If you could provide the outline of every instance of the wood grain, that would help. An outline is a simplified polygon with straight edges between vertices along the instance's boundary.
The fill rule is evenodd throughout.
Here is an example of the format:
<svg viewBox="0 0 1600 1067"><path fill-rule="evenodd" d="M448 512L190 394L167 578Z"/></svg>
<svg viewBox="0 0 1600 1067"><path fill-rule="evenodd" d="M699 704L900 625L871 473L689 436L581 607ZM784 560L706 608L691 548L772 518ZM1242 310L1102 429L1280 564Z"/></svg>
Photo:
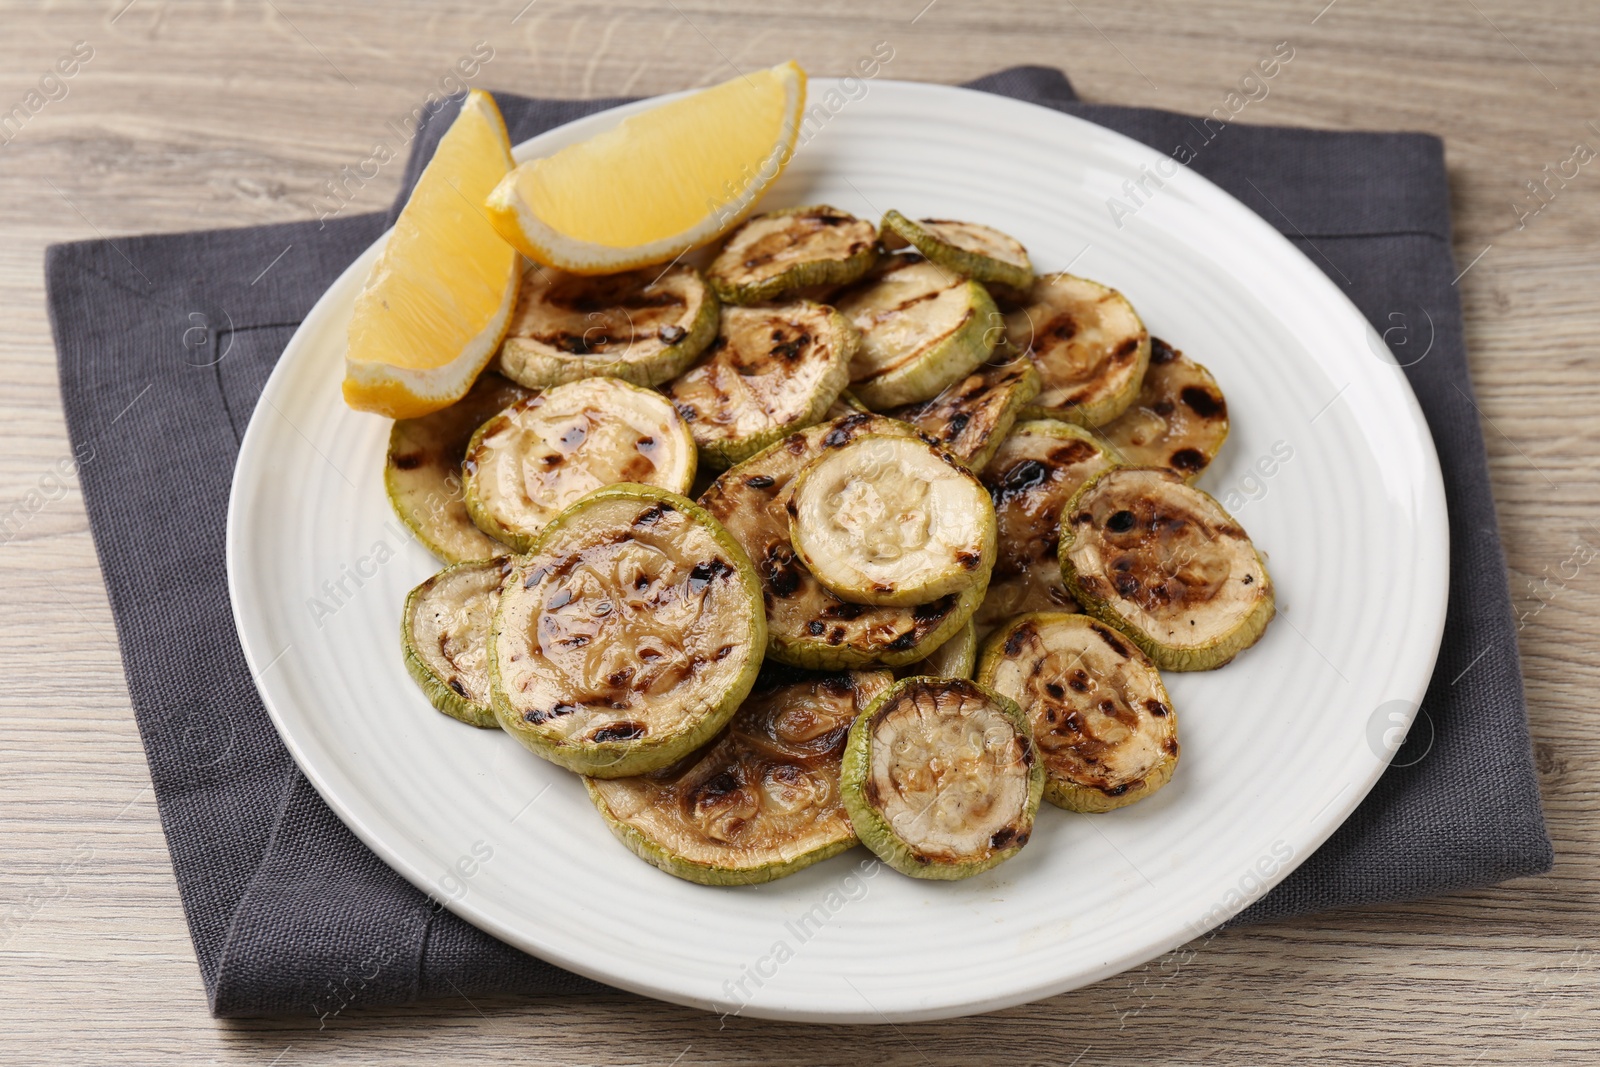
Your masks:
<svg viewBox="0 0 1600 1067"><path fill-rule="evenodd" d="M1586 6L1545 0L1368 0L1075 2L652 0L586 4L513 0L492 9L416 0L340 8L298 0L213 5L113 0L0 6L0 114L20 99L80 40L94 55L0 151L0 427L0 513L39 494L42 502L0 545L1 616L0 903L26 903L31 917L0 950L0 1059L8 1063L543 1063L1488 1064L1592 1063L1600 1046L1600 867L1595 843L1600 766L1592 696L1600 687L1600 566L1562 566L1600 544L1600 380L1589 344L1600 331L1600 166L1587 166L1521 229L1512 203L1579 141L1600 146L1600 92L1592 71L1600 23ZM1230 932L1096 987L974 1020L848 1029L727 1020L624 995L592 1001L440 1001L401 1010L350 1010L325 1022L216 1022L208 1016L125 691L112 625L77 489L49 479L66 446L42 291L42 249L57 240L310 218L323 181L358 163L478 40L496 49L478 83L542 96L647 93L700 84L794 56L816 74L842 73L881 40L894 46L888 76L953 82L1018 62L1062 66L1086 98L1207 112L1279 41L1291 41L1297 58L1239 121L1324 127L1430 129L1447 139L1461 266L1484 253L1460 282L1516 604L1544 794L1559 859L1553 875L1443 899ZM396 166L360 189L350 210L376 209L394 195Z"/></svg>

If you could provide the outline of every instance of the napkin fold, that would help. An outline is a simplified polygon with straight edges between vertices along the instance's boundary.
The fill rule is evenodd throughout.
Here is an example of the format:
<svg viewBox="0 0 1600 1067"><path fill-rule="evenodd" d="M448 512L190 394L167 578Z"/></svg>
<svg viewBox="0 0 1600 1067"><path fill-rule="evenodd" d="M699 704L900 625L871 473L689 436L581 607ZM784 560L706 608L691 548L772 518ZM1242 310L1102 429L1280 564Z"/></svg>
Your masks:
<svg viewBox="0 0 1600 1067"><path fill-rule="evenodd" d="M347 1009L449 995L568 993L602 988L502 943L439 907L387 867L338 820L297 769L264 709L233 629L224 562L226 507L240 440L268 375L299 323L342 270L389 226L459 105L455 99L418 123L401 196L391 211L247 228L77 242L48 249L45 274L66 421L164 831L211 1009L218 1016L309 1014L328 1019ZM1530 747L1510 595L1462 337L1442 143L1433 136L1255 127L1152 110L1082 103L1061 71L1021 66L977 80L970 87L1039 104L1112 128L1182 160L1263 215L1333 279L1396 349L1438 445L1452 527L1450 605L1438 667L1413 733L1365 802L1318 852L1235 921L1250 922L1441 893L1546 871L1552 863ZM625 101L546 101L496 94L514 142ZM1413 326L1427 319L1432 347L1417 360Z"/></svg>

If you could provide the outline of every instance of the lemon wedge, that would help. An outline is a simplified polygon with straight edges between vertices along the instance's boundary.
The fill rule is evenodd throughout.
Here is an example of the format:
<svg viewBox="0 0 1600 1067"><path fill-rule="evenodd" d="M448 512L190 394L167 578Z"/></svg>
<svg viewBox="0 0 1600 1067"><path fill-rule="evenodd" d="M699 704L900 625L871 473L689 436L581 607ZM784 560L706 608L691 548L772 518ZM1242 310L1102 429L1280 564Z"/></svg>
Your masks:
<svg viewBox="0 0 1600 1067"><path fill-rule="evenodd" d="M521 275L521 256L499 236L482 207L485 198L514 166L504 121L491 95L476 89L470 93L419 180L357 298L349 329L343 395L350 407L399 419L418 417L446 407L463 396L500 346L514 307Z"/></svg>
<svg viewBox="0 0 1600 1067"><path fill-rule="evenodd" d="M806 73L793 61L751 73L629 117L612 129L543 158L520 164L487 197L487 211L504 239L535 261L580 274L604 274L662 262L724 233L741 221L787 164L794 150L805 100Z"/></svg>

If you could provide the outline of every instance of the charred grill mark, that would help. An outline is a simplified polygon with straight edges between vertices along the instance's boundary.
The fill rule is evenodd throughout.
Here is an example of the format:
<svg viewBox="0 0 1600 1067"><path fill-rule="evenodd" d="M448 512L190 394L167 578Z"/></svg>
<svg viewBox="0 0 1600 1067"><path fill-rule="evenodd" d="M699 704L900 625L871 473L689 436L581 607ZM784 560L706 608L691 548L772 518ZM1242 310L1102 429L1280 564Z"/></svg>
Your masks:
<svg viewBox="0 0 1600 1067"><path fill-rule="evenodd" d="M1060 342L1069 342L1075 337L1078 331L1078 324L1075 318L1069 313L1062 313L1047 322L1039 333Z"/></svg>
<svg viewBox="0 0 1600 1067"><path fill-rule="evenodd" d="M588 740L595 743L602 743L614 741L633 740L643 737L648 732L645 724L632 721L620 721L603 725L589 735Z"/></svg>
<svg viewBox="0 0 1600 1067"><path fill-rule="evenodd" d="M897 637L886 646L889 651L903 651L912 648L917 640L917 634L915 630L910 630Z"/></svg>
<svg viewBox="0 0 1600 1067"><path fill-rule="evenodd" d="M823 608L820 614L825 618L845 620L852 620L858 618L869 610L867 606L844 601L839 601Z"/></svg>
<svg viewBox="0 0 1600 1067"><path fill-rule="evenodd" d="M918 623L924 624L936 621L946 616L954 607L958 599L958 594L952 593L932 602L914 607L912 611L913 619Z"/></svg>
<svg viewBox="0 0 1600 1067"><path fill-rule="evenodd" d="M782 330L774 330L772 338L775 343L770 350L770 355L787 363L795 362L800 356L802 352L810 343L812 339L808 333L802 331L795 337L787 340Z"/></svg>
<svg viewBox="0 0 1600 1067"><path fill-rule="evenodd" d="M775 484L775 480L771 477L766 475L755 475L747 478L745 481L746 486L751 489L762 490L770 488Z"/></svg>
<svg viewBox="0 0 1600 1067"><path fill-rule="evenodd" d="M452 677L448 683L449 688L464 698L469 696L465 688L457 677Z"/></svg>
<svg viewBox="0 0 1600 1067"><path fill-rule="evenodd" d="M849 442L860 428L869 422L874 416L868 413L855 413L839 420L823 437L822 444L824 448L837 448ZM793 451L803 451L804 445L801 437L801 447Z"/></svg>
<svg viewBox="0 0 1600 1067"><path fill-rule="evenodd" d="M1004 644L1005 654L1014 656L1019 654L1026 643L1033 638L1035 632L1032 622L1016 627L1007 637Z"/></svg>
<svg viewBox="0 0 1600 1067"><path fill-rule="evenodd" d="M1113 357L1117 362L1124 362L1134 356L1140 346L1140 339L1136 337L1128 337L1114 350Z"/></svg>
<svg viewBox="0 0 1600 1067"><path fill-rule="evenodd" d="M541 724L551 719L563 717L581 710L578 706L566 703L558 703L549 709L532 709L525 713L523 717L526 722L536 725Z"/></svg>
<svg viewBox="0 0 1600 1067"><path fill-rule="evenodd" d="M1202 469L1206 463L1204 455L1197 449L1191 447L1177 450L1169 458L1169 465L1178 470L1187 473L1193 473Z"/></svg>
<svg viewBox="0 0 1600 1067"><path fill-rule="evenodd" d="M816 620L809 620L806 625L807 632L813 636L821 636L826 630L826 625L820 621Z"/></svg>
<svg viewBox="0 0 1600 1067"><path fill-rule="evenodd" d="M759 574L773 595L785 599L794 595L801 583L801 575L791 548L786 544L769 545L758 567Z"/></svg>
<svg viewBox="0 0 1600 1067"><path fill-rule="evenodd" d="M1136 517L1131 510L1122 509L1113 513L1106 521L1105 527L1109 532L1120 534L1132 530L1136 523Z"/></svg>
<svg viewBox="0 0 1600 1067"><path fill-rule="evenodd" d="M1200 386L1188 386L1181 391L1180 398L1195 414L1205 419L1214 419L1226 414L1226 406L1223 398Z"/></svg>
<svg viewBox="0 0 1600 1067"><path fill-rule="evenodd" d="M1043 462L1033 459L1028 459L1016 464L1004 472L995 483L991 484L991 496L996 508L1044 483L1049 476L1050 471Z"/></svg>
<svg viewBox="0 0 1600 1067"><path fill-rule="evenodd" d="M1095 625L1091 627L1100 638L1120 657L1126 659L1131 655L1127 647L1117 638L1112 635L1110 631L1099 625Z"/></svg>
<svg viewBox="0 0 1600 1067"><path fill-rule="evenodd" d="M1160 338L1152 337L1150 363L1154 365L1162 365L1170 362L1177 358L1180 353Z"/></svg>
<svg viewBox="0 0 1600 1067"><path fill-rule="evenodd" d="M683 340L687 335L688 331L680 325L674 324L668 324L660 327L657 333L658 339L665 344L675 344Z"/></svg>
<svg viewBox="0 0 1600 1067"><path fill-rule="evenodd" d="M975 570L981 562L981 556L977 553L961 551L956 553L956 560L964 569L971 570Z"/></svg>
<svg viewBox="0 0 1600 1067"><path fill-rule="evenodd" d="M1150 406L1150 410L1163 418L1167 418L1171 416L1176 409L1174 404L1171 400L1163 399L1156 402Z"/></svg>
<svg viewBox="0 0 1600 1067"><path fill-rule="evenodd" d="M944 441L952 441L966 429L971 420L971 414L963 412L955 415L950 419L943 434Z"/></svg>
<svg viewBox="0 0 1600 1067"><path fill-rule="evenodd" d="M846 629L842 626L835 626L829 633L827 639L828 644L835 646L839 645L844 641L846 634Z"/></svg>
<svg viewBox="0 0 1600 1067"><path fill-rule="evenodd" d="M993 833L988 844L994 849L1003 849L1013 844L1017 831L1011 827L1005 827Z"/></svg>
<svg viewBox="0 0 1600 1067"><path fill-rule="evenodd" d="M407 453L391 456L391 462L398 470L413 470L424 465L428 459L421 453Z"/></svg>
<svg viewBox="0 0 1600 1067"><path fill-rule="evenodd" d="M1146 700L1146 708L1152 716L1159 718L1164 717L1168 714L1168 708L1161 702L1152 698Z"/></svg>
<svg viewBox="0 0 1600 1067"><path fill-rule="evenodd" d="M668 505L658 503L650 506L642 511L635 519L633 523L634 527L650 527L663 518L667 511L672 510Z"/></svg>
<svg viewBox="0 0 1600 1067"><path fill-rule="evenodd" d="M701 594L714 581L733 573L733 566L718 557L696 564L691 570L686 584L689 592L693 595Z"/></svg>
<svg viewBox="0 0 1600 1067"><path fill-rule="evenodd" d="M1060 683L1054 682L1045 683L1045 690L1051 696L1057 699L1065 699L1065 689Z"/></svg>

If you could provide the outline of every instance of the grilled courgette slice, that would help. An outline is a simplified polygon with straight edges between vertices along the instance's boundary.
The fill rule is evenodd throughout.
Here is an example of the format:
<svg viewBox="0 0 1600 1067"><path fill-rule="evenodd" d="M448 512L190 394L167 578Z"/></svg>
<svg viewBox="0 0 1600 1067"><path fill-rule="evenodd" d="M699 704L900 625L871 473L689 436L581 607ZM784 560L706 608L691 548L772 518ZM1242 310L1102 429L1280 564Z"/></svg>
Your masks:
<svg viewBox="0 0 1600 1067"><path fill-rule="evenodd" d="M851 393L848 389L844 389L826 411L822 421L832 421L836 419L859 413L870 413L870 409Z"/></svg>
<svg viewBox="0 0 1600 1067"><path fill-rule="evenodd" d="M1176 716L1157 669L1124 635L1083 614L1042 613L1025 615L993 634L984 647L977 682L1015 701L1027 715L1046 775L1045 800L1077 812L1102 812L1129 805L1156 792L1170 780L1179 757Z"/></svg>
<svg viewBox="0 0 1600 1067"><path fill-rule="evenodd" d="M504 582L514 570L510 556L452 565L414 588L406 599L402 615L402 645L407 671L439 711L474 726L493 728L499 726L490 704L487 644L491 621Z"/></svg>
<svg viewBox="0 0 1600 1067"><path fill-rule="evenodd" d="M771 212L753 217L735 230L708 269L709 281L719 297L727 303L745 305L767 301L797 290L850 283L862 277L877 259L876 231L872 224L825 204Z"/></svg>
<svg viewBox="0 0 1600 1067"><path fill-rule="evenodd" d="M837 307L861 333L862 341L850 366L851 391L867 406L876 410L929 399L974 370L989 357L999 336L1001 320L992 298L983 286L913 253L886 257L863 283L839 297Z"/></svg>
<svg viewBox="0 0 1600 1067"><path fill-rule="evenodd" d="M488 559L508 552L508 548L477 528L466 510L463 491L461 463L474 432L484 422L503 409L528 396L528 390L492 372L484 372L463 399L439 411L413 419L398 420L392 425L385 469L385 489L396 514L434 555L449 563Z"/></svg>
<svg viewBox="0 0 1600 1067"><path fill-rule="evenodd" d="M890 409L886 414L916 426L976 472L984 469L1026 405L1040 393L1040 379L1030 360L1018 359L1006 363L985 365L931 399L920 403Z"/></svg>
<svg viewBox="0 0 1600 1067"><path fill-rule="evenodd" d="M1063 582L1058 556L1059 518L1064 505L1086 481L1117 463L1117 457L1091 432L1060 420L1040 419L1017 424L979 477L991 495L997 518L998 552L986 596L976 616L979 627L994 627L1024 613L1038 611L1076 611L1078 606Z"/></svg>
<svg viewBox="0 0 1600 1067"><path fill-rule="evenodd" d="M1025 247L1007 234L982 224L949 220L925 219L914 221L891 209L883 218L879 237L887 248L910 244L929 260L972 279L1020 290L1026 290L1033 281L1033 270Z"/></svg>
<svg viewBox="0 0 1600 1067"><path fill-rule="evenodd" d="M835 401L847 382L849 361L860 339L855 330L834 308L805 301L749 308L731 307L722 312L719 333L697 363L662 389L688 424L705 464L721 469L747 458L784 435L816 422Z"/></svg>
<svg viewBox="0 0 1600 1067"><path fill-rule="evenodd" d="M601 276L576 275L548 267L534 267L522 286L517 308L498 358L502 373L530 388L541 388L593 377L612 377L650 387L672 379L689 366L717 333L718 299L698 271L684 264L663 271L653 268Z"/></svg>
<svg viewBox="0 0 1600 1067"><path fill-rule="evenodd" d="M744 551L712 517L689 499L653 486L621 483L588 494L548 525L501 593L488 641L492 704L499 725L536 754L579 773L606 778L631 776L665 768L705 744L727 723L748 694L760 668L767 636L759 583Z"/></svg>
<svg viewBox="0 0 1600 1067"><path fill-rule="evenodd" d="M917 438L905 435L865 434L839 448L826 450L799 473L786 505L790 521L790 540L802 564L835 595L850 602L879 606L915 606L986 583L995 557L995 518L989 495L980 482L948 453Z"/></svg>
<svg viewBox="0 0 1600 1067"><path fill-rule="evenodd" d="M971 619L959 632L922 660L896 670L896 677L928 676L947 678L972 678L976 663L978 643L976 624Z"/></svg>
<svg viewBox="0 0 1600 1067"><path fill-rule="evenodd" d="M898 682L859 716L851 729L842 767L843 799L859 839L890 867L914 877L947 880L966 878L989 869L1016 854L1029 840L1044 784L1044 768L1037 756L1027 719L1014 702L965 679L914 677Z"/></svg>
<svg viewBox="0 0 1600 1067"><path fill-rule="evenodd" d="M1009 341L1034 359L1043 387L1029 414L1063 419L1091 427L1101 426L1124 412L1137 397L1152 351L1148 331L1126 298L1116 290L1064 272L1039 277L1032 287L1027 305L1004 318Z"/></svg>
<svg viewBox="0 0 1600 1067"><path fill-rule="evenodd" d="M1115 468L1096 477L1078 491L1061 514L1059 555L1066 586L1089 613L1123 631L1159 668L1184 671L1219 668L1261 638L1274 614L1274 592L1265 564L1244 530L1211 496L1186 484L1180 475L1166 468Z"/></svg>
<svg viewBox="0 0 1600 1067"><path fill-rule="evenodd" d="M917 435L912 426L869 413L857 413L797 432L723 473L701 497L701 502L745 549L760 576L767 615L770 659L800 667L834 670L880 665L895 667L922 659L961 630L982 597L980 586L910 608L871 607L841 600L820 583L797 557L791 542L785 502L795 476L813 458L868 433Z"/></svg>
<svg viewBox="0 0 1600 1067"><path fill-rule="evenodd" d="M887 670L825 674L768 668L726 729L711 744L662 772L620 779L585 779L589 795L612 831L631 851L653 865L680 878L707 885L749 885L777 880L854 846L857 839L840 794L840 767L849 729L858 715L894 681Z"/></svg>
<svg viewBox="0 0 1600 1067"><path fill-rule="evenodd" d="M1166 466L1192 481L1213 461L1229 433L1228 409L1222 391L1208 370L1156 337L1152 339L1150 362L1136 403L1101 429L1101 433L1130 464L1141 466Z"/></svg>
<svg viewBox="0 0 1600 1067"><path fill-rule="evenodd" d="M555 387L519 402L484 423L473 436L463 462L465 506L480 530L524 553L544 526L574 501L599 487L624 482L652 484L680 494L691 487L697 462L695 445L687 425L663 395L613 378L592 378Z"/></svg>

